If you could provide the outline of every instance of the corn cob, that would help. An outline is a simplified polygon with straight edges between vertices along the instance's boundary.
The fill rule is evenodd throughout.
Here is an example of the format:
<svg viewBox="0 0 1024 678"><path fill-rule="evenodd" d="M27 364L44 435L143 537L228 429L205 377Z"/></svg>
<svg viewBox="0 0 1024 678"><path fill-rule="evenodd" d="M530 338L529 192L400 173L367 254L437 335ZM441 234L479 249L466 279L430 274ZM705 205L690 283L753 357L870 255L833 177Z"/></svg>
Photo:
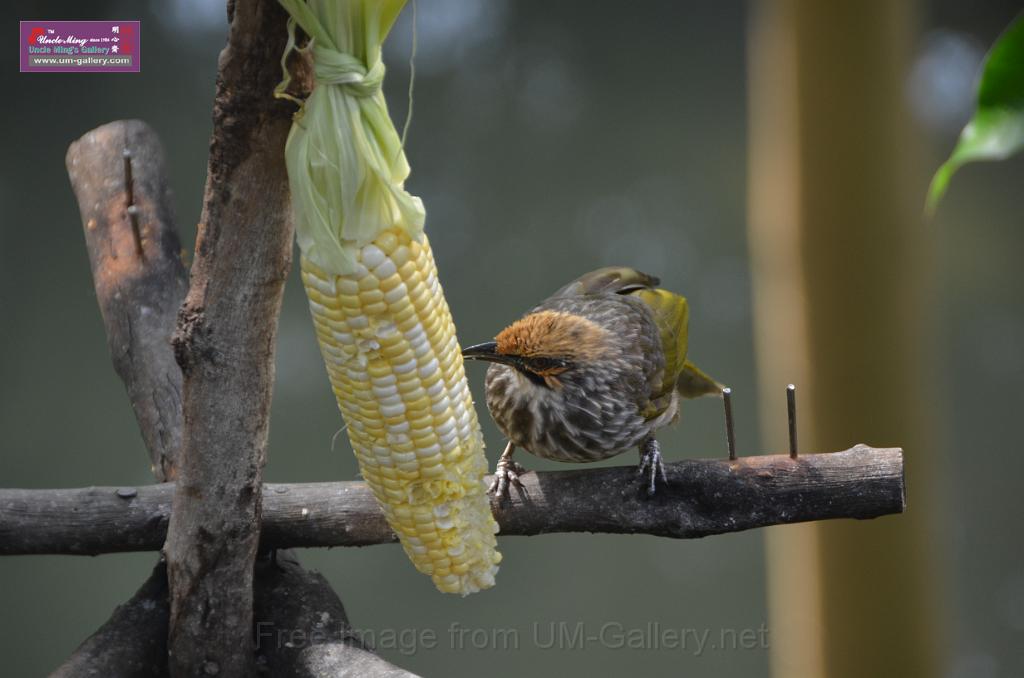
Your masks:
<svg viewBox="0 0 1024 678"><path fill-rule="evenodd" d="M380 49L405 0L279 0L289 14L289 50L294 47L296 23L309 37L316 85L296 115L285 150L303 278L323 359L362 473L412 562L442 591L467 594L493 585L500 555L496 550L497 525L491 514L483 480L486 469L482 437L465 376L455 330L423 228L425 214L421 201L403 188L410 169L380 88L384 72ZM288 70L277 94L287 98Z"/></svg>
<svg viewBox="0 0 1024 678"><path fill-rule="evenodd" d="M334 276L303 257L302 275L324 361L363 476L384 508L388 520L417 569L431 576L439 591L467 594L493 585L500 556L495 550L497 525L491 515L482 478L486 471L480 429L464 373L462 358L426 235L414 240L401 229L388 229L358 252L354 273Z"/></svg>

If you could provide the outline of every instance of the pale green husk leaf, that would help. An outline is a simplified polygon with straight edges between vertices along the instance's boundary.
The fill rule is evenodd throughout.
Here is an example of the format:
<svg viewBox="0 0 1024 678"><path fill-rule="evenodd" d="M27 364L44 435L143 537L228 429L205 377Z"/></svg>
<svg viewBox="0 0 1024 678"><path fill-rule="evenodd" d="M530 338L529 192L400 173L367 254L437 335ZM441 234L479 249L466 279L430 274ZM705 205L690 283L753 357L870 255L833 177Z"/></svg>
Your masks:
<svg viewBox="0 0 1024 678"><path fill-rule="evenodd" d="M381 46L406 0L278 0L291 16L289 50L294 48L295 23L312 39L309 45L315 66L315 87L295 117L286 146L286 160L291 190L297 240L303 255L324 270L337 274L355 272L355 250L369 243L383 230L397 226L416 238L422 231L426 214L421 201L402 187L410 171L400 138L388 114L385 100L379 85L382 78ZM282 97L288 74L277 91Z"/></svg>

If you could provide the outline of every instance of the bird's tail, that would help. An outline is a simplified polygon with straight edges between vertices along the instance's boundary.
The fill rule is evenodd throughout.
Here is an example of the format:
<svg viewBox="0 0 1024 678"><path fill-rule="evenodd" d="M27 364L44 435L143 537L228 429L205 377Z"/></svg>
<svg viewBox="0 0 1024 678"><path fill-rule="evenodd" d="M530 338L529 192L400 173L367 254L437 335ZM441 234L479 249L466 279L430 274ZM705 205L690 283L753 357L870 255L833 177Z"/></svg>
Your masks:
<svg viewBox="0 0 1024 678"><path fill-rule="evenodd" d="M690 399L710 395L719 396L724 386L708 375L687 359L676 383L676 388L680 395Z"/></svg>

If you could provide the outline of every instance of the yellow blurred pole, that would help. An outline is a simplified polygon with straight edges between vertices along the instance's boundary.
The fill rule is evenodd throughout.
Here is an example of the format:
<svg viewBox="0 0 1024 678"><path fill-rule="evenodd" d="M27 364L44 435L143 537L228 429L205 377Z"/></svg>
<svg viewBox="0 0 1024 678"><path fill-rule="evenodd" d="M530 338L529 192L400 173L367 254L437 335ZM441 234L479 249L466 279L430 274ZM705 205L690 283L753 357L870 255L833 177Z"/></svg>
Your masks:
<svg viewBox="0 0 1024 678"><path fill-rule="evenodd" d="M794 3L766 0L751 5L752 16L748 50L749 140L749 236L753 286L754 314L763 439L774 442L785 440L784 421L776 407L781 386L791 381L800 385L802 440L809 441L806 424L810 419L809 394L805 388L809 374L805 298L800 271L798 218L801 186L798 141L798 117ZM765 533L772 674L778 678L817 678L825 675L818 531L814 524L778 527Z"/></svg>
<svg viewBox="0 0 1024 678"><path fill-rule="evenodd" d="M777 678L937 676L941 626L928 537L931 477L924 364L929 348L924 334L930 235L922 227L920 215L923 186L913 181L917 151L914 132L904 111L903 86L915 37L916 4L908 1L766 0L753 4L749 54L750 144L749 230L754 286L756 340L765 438L781 449L785 440L785 383L799 384L801 448L812 451L861 442L904 446L908 454L909 513L865 523L842 523L775 528L766 535L772 671Z"/></svg>

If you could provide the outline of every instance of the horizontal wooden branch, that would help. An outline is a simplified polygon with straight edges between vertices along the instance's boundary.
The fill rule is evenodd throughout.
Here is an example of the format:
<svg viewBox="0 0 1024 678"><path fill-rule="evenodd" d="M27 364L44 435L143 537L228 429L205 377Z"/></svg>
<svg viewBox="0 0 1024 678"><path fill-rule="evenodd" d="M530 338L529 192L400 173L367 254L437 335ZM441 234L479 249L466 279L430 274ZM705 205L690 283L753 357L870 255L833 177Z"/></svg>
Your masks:
<svg viewBox="0 0 1024 678"><path fill-rule="evenodd" d="M802 455L796 461L785 455L744 457L737 460L688 460L667 464L668 484L649 500L640 491L634 466L532 473L522 477L528 497L492 505L503 535L533 535L559 532L634 533L676 538L695 538L780 524L839 518L865 519L905 511L905 491L902 449L857 446L842 452ZM0 555L35 554L69 554L92 555L115 552L157 550L163 545L171 508L173 483L133 488L100 487L42 490L0 489ZM265 485L262 534L263 548L361 546L396 541L366 483L346 482Z"/></svg>

